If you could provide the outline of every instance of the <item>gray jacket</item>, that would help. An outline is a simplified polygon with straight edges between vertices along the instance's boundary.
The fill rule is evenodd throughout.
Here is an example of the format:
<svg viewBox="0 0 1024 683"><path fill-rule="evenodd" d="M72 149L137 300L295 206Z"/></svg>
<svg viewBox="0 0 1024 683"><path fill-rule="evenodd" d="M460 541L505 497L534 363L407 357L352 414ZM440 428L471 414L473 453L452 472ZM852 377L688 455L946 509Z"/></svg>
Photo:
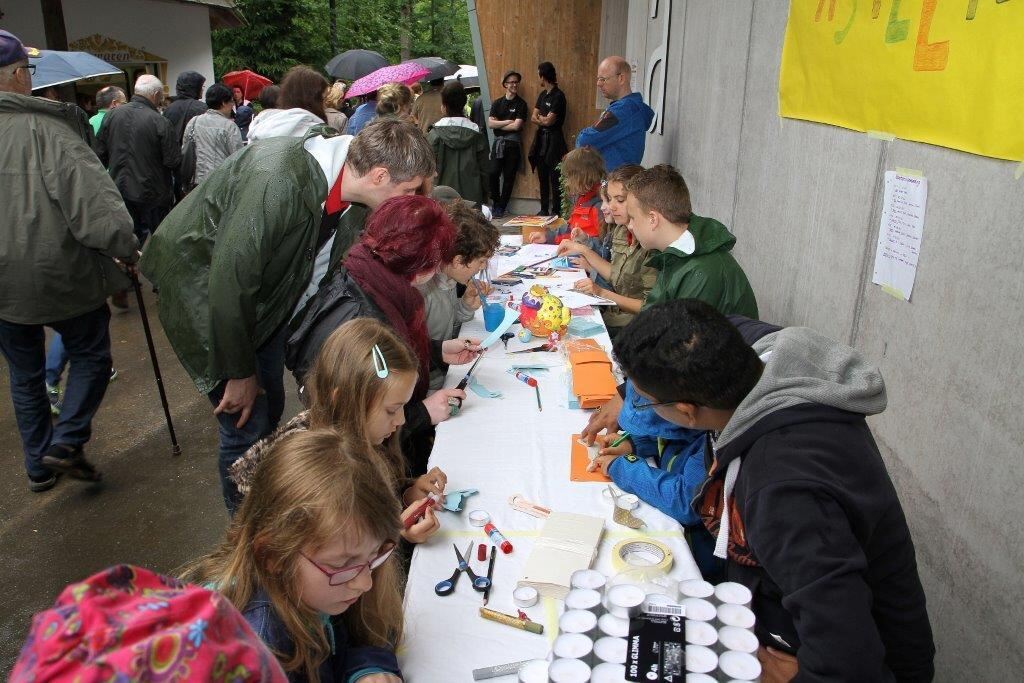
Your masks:
<svg viewBox="0 0 1024 683"><path fill-rule="evenodd" d="M432 340L443 341L454 338L462 324L472 319L475 313L466 307L456 294L456 282L439 271L432 279L417 287L424 299L428 334ZM442 388L446 374L446 368L432 368L430 375L430 390Z"/></svg>
<svg viewBox="0 0 1024 683"><path fill-rule="evenodd" d="M11 93L0 93L0 282L0 320L23 324L42 324L69 319L100 307L108 295L125 288L129 283L113 262L112 257L131 262L136 260L137 241L133 233L133 224L115 185L86 141L89 125L75 105Z"/></svg>
<svg viewBox="0 0 1024 683"><path fill-rule="evenodd" d="M195 184L199 184L228 157L243 147L243 143L239 127L226 116L214 110L207 110L202 115L192 118L185 127L182 145L183 155L188 138L194 136L196 157Z"/></svg>

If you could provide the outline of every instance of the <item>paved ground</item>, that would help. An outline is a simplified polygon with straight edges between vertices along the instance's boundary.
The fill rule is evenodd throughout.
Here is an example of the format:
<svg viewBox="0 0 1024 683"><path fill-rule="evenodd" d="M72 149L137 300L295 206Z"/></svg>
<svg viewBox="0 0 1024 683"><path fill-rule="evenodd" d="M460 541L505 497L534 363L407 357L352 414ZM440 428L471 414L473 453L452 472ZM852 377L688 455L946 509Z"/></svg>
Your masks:
<svg viewBox="0 0 1024 683"><path fill-rule="evenodd" d="M157 318L155 296L146 290L146 302L182 456L173 458L139 316L133 299L131 313L111 317L111 333L114 363L120 375L110 386L93 424L93 438L85 450L105 476L98 486L62 479L53 490L38 495L28 491L20 442L10 400L6 362L0 357L0 632L0 675L6 677L18 654L33 614L50 606L64 586L113 564L126 562L168 573L207 551L221 538L227 519L220 494L216 463L216 425L208 399L199 394L174 356ZM285 420L300 409L286 377L289 392ZM518 230L501 229L508 235Z"/></svg>
<svg viewBox="0 0 1024 683"><path fill-rule="evenodd" d="M227 518L220 496L215 460L216 428L208 400L199 394L175 358L156 318L154 296L147 293L147 303L182 455L173 459L138 312L133 300L131 313L112 316L111 329L114 362L120 377L112 383L94 422L94 435L86 451L106 476L99 486L62 479L54 490L40 494L29 493L9 393L6 363L0 357L0 587L0 677L5 677L17 656L33 613L49 606L65 585L114 563L130 562L168 573L207 550L221 538ZM298 411L297 401L290 395L287 414Z"/></svg>

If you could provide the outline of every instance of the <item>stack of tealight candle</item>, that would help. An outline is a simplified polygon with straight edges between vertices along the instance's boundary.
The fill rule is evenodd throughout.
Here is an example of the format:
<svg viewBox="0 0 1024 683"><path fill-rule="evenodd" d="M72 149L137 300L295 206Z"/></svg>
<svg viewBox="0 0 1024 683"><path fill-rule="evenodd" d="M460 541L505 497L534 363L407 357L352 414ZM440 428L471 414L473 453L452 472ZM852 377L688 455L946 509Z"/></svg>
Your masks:
<svg viewBox="0 0 1024 683"><path fill-rule="evenodd" d="M755 618L750 606L752 596L750 590L738 583L725 582L715 586L702 580L691 580L680 583L681 604L685 611L686 665L687 683L708 683L712 681L756 681L762 672L756 656L758 640L753 631Z"/></svg>

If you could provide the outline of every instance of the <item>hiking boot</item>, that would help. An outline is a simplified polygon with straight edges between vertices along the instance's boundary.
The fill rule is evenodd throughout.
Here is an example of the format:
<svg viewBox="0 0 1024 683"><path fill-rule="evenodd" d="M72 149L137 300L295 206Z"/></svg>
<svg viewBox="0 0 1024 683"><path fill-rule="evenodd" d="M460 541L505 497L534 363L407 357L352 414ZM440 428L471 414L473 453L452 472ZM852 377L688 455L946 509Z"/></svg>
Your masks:
<svg viewBox="0 0 1024 683"><path fill-rule="evenodd" d="M81 447L74 448L63 444L52 444L42 458L42 464L57 474L66 474L72 478L96 483L102 479L102 475L85 457Z"/></svg>
<svg viewBox="0 0 1024 683"><path fill-rule="evenodd" d="M46 384L46 390L50 405L50 411L53 416L59 416L61 411L62 401L62 394L59 386L53 386Z"/></svg>
<svg viewBox="0 0 1024 683"><path fill-rule="evenodd" d="M53 488L57 481L57 476L51 472L41 475L29 475L29 491L36 493L46 491Z"/></svg>

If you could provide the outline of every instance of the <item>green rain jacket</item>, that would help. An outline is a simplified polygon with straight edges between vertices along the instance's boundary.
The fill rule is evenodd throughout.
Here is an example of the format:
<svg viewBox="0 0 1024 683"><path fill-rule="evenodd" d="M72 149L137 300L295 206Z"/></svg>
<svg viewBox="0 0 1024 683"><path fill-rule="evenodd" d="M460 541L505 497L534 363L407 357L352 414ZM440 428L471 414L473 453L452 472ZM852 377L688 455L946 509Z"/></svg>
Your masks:
<svg viewBox="0 0 1024 683"><path fill-rule="evenodd" d="M430 130L426 137L432 146L437 162L438 174L437 185L445 185L454 188L464 200L473 203L482 204L487 202L487 194L489 161L489 150L486 135L480 132L476 125L463 117L446 117L439 120Z"/></svg>
<svg viewBox="0 0 1024 683"><path fill-rule="evenodd" d="M675 299L692 298L701 300L711 305L724 315L737 314L758 319L758 310L755 296L744 272L730 252L737 240L719 220L693 215L688 228L696 244L695 252L689 255L675 248L671 247L650 257L646 265L659 271L656 283L647 298L644 308Z"/></svg>
<svg viewBox="0 0 1024 683"><path fill-rule="evenodd" d="M160 291L159 317L175 352L201 392L208 393L223 381L254 376L257 350L287 321L311 278L324 201L328 192L328 180L317 161L302 147L306 139L321 134L328 138L338 133L324 126L315 126L302 138L270 138L245 148L216 169L171 212L145 246L140 269ZM357 237L367 212L356 204L341 218L331 253L331 267L341 260Z"/></svg>
<svg viewBox="0 0 1024 683"><path fill-rule="evenodd" d="M92 132L84 113L74 105L8 92L0 93L0 320L27 325L52 323L76 317L104 305L107 296L130 286L130 282L114 263L115 258L132 264L136 259L137 241L133 233L133 223L114 184L90 146Z"/></svg>

